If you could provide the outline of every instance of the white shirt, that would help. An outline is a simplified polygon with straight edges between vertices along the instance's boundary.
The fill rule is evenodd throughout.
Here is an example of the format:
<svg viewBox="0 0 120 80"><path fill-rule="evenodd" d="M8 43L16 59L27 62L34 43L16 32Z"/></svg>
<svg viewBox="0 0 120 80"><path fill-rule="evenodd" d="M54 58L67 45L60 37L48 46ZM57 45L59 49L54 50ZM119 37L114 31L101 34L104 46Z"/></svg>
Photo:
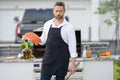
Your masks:
<svg viewBox="0 0 120 80"><path fill-rule="evenodd" d="M61 34L62 38L64 41L64 42L68 44L69 48L70 56L73 57L77 57L76 48L76 40L74 27L64 19L64 20L59 26L55 26L54 22L54 18L50 20L45 23L44 25L42 34L40 38L41 38L41 43L39 44L44 45L46 43L49 30L51 25L53 26L51 27L57 28L61 28L59 27L63 26L61 29Z"/></svg>

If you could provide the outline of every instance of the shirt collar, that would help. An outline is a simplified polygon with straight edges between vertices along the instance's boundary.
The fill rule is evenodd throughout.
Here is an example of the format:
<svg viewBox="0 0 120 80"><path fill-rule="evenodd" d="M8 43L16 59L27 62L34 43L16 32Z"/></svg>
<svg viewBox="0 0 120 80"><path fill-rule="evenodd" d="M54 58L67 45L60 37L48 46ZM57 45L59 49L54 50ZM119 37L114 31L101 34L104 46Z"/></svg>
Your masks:
<svg viewBox="0 0 120 80"><path fill-rule="evenodd" d="M63 22L58 26L57 25L58 28L65 25L66 23L67 25L67 22L65 18L64 18ZM52 27L56 27L54 23L54 19L56 18L53 18L52 21Z"/></svg>

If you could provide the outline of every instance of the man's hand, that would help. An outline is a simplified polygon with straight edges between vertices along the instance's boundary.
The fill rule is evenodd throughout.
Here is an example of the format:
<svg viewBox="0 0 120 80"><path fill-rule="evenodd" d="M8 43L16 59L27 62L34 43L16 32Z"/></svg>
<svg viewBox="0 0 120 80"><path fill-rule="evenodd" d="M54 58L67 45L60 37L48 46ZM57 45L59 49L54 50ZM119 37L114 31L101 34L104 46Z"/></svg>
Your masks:
<svg viewBox="0 0 120 80"><path fill-rule="evenodd" d="M72 58L72 63L70 67L70 71L72 75L73 74L76 72L76 58L74 58L76 57Z"/></svg>

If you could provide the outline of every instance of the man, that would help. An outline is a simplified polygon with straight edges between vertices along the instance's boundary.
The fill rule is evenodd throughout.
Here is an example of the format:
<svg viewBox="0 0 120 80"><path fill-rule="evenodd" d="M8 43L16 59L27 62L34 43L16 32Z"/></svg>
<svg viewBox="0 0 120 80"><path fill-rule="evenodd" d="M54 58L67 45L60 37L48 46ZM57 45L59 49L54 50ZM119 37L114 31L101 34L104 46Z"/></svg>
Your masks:
<svg viewBox="0 0 120 80"><path fill-rule="evenodd" d="M72 63L70 67L70 72L73 74L76 70L76 59L77 55L76 50L76 44L75 31L73 26L64 19L65 8L65 4L62 2L56 2L56 4L54 6L53 10L54 18L46 22L44 26L43 32L40 38L41 38L42 43L40 44L46 44L46 48L42 63L41 78L41 80L50 80L52 75L54 75L56 76L56 80L63 80L65 79L65 75L67 74L69 62L69 60L70 56L71 58Z"/></svg>

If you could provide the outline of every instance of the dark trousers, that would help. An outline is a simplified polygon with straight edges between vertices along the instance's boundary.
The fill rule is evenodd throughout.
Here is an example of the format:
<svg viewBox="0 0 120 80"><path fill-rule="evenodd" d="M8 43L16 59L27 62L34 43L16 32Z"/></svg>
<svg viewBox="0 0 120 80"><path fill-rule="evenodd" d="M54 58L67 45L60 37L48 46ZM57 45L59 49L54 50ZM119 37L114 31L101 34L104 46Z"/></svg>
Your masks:
<svg viewBox="0 0 120 80"><path fill-rule="evenodd" d="M40 80L51 80L52 75L41 74L41 76ZM57 76L57 74L55 80L65 80L65 76Z"/></svg>

